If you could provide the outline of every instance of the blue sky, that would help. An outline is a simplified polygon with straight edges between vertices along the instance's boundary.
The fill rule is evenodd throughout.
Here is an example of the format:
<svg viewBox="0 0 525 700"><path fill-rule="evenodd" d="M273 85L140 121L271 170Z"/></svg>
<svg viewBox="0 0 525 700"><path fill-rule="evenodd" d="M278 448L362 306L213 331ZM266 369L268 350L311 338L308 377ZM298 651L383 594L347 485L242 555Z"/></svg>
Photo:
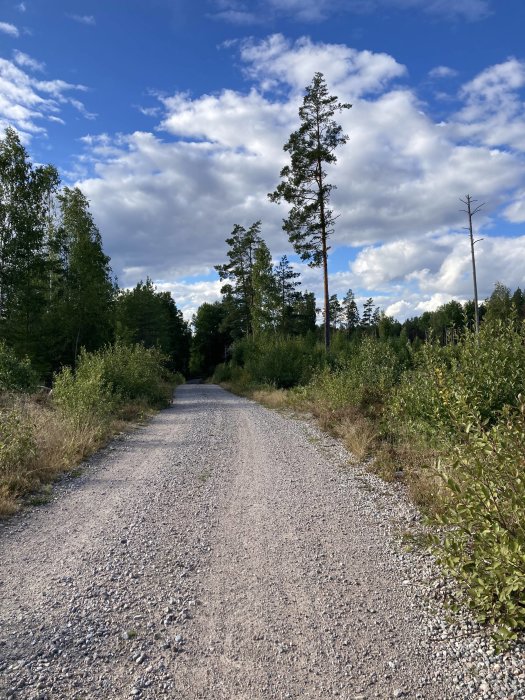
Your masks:
<svg viewBox="0 0 525 700"><path fill-rule="evenodd" d="M469 250L459 198L468 192L486 205L475 221L483 241L477 244L480 296L487 296L498 279L512 287L525 286L525 52L523 48L524 0L271 0L262 3L237 0L129 0L98 2L0 1L0 124L17 127L35 162L53 162L67 184L78 184L87 195L120 284L128 286L149 275L163 289L169 289L188 318L200 303L218 298L219 285L212 266L225 260L225 240L236 222L247 226L261 218L265 237L275 257L292 251L279 225L286 211L266 200L286 159L281 147L295 127L303 90L317 70L324 73L332 93L354 106L340 118L350 137L329 177L338 188L332 200L339 216L331 245L331 291L343 295L350 286L361 300L371 296L389 313L402 318L433 308L451 298L467 299L471 292ZM320 271L298 265L305 288L321 292Z"/></svg>

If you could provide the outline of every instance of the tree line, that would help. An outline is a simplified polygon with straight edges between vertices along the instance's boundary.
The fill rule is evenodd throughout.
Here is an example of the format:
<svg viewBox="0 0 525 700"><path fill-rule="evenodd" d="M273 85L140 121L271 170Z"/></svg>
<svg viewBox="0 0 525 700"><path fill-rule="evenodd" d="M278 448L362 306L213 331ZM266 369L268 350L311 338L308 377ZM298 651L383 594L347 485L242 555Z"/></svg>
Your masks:
<svg viewBox="0 0 525 700"><path fill-rule="evenodd" d="M81 349L95 351L117 340L159 347L166 354L171 369L186 373L188 368L191 332L169 293L157 292L151 280L140 282L132 291L120 290L112 272L109 257L104 253L101 234L94 221L86 198L79 188L62 187L57 169L53 165L34 166L16 131L8 127L0 141L0 339L20 357L27 357L43 381L48 382L61 366L74 366Z"/></svg>

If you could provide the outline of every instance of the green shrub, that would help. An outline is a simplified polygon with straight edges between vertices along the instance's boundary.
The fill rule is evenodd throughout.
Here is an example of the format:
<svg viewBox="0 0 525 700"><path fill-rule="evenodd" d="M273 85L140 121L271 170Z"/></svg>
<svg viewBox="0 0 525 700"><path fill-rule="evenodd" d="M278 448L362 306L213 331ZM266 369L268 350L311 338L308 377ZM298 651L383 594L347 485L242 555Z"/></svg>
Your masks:
<svg viewBox="0 0 525 700"><path fill-rule="evenodd" d="M36 375L32 369L28 358L21 359L17 358L13 351L2 341L0 341L0 391L22 391L26 392L34 389L37 383Z"/></svg>
<svg viewBox="0 0 525 700"><path fill-rule="evenodd" d="M141 400L152 406L160 407L166 405L171 400L172 385L177 383L177 379L166 370L165 365L167 359L157 348L146 348L140 344L128 345L118 343L100 351L96 355L101 358L103 366L103 376L113 395L121 402Z"/></svg>
<svg viewBox="0 0 525 700"><path fill-rule="evenodd" d="M231 369L230 364L222 363L217 365L213 374L212 379L213 383L217 383L218 384L231 381Z"/></svg>
<svg viewBox="0 0 525 700"><path fill-rule="evenodd" d="M463 427L468 438L454 448L449 458L445 458L438 469L447 493L447 509L433 520L446 527L444 539L438 536L431 537L432 548L438 559L456 578L462 585L468 601L481 620L497 625L500 638L508 639L516 637L516 630L525 628L525 404L520 397L517 408L505 407L499 422L491 426L477 413L473 413Z"/></svg>
<svg viewBox="0 0 525 700"><path fill-rule="evenodd" d="M235 344L233 351L232 364L243 366L251 376L254 383L259 384L268 384L278 388L288 388L307 383L318 368L325 363L325 354L323 348L307 339L300 337L284 337L272 335L252 339L248 339Z"/></svg>
<svg viewBox="0 0 525 700"><path fill-rule="evenodd" d="M444 347L434 344L425 344L416 356L416 369L405 373L399 386L393 394L388 413L391 427L394 431L431 445L449 444L462 437L465 416L475 412L491 424L497 422L501 411L507 405L515 405L515 397L525 390L525 350L523 329L516 330L499 323L483 325L479 335L467 330L457 344Z"/></svg>
<svg viewBox="0 0 525 700"><path fill-rule="evenodd" d="M53 402L65 419L78 427L85 425L97 425L102 431L116 408L117 402L104 371L104 359L100 353L91 353L83 352L80 356L75 373L68 367L63 368L59 373L55 375L53 389Z"/></svg>
<svg viewBox="0 0 525 700"><path fill-rule="evenodd" d="M157 349L144 347L140 345L127 346L122 344L117 344L93 353L81 352L74 374L69 368L65 368L55 376L53 391L54 403L68 419L78 425L96 422L102 429L116 409L126 403L140 402L157 407L167 405L171 399L172 386L184 378L170 375L164 366L165 357Z"/></svg>
<svg viewBox="0 0 525 700"><path fill-rule="evenodd" d="M35 452L35 444L30 422L21 410L15 405L0 407L0 483L6 483L11 486L16 479L16 473L31 459Z"/></svg>
<svg viewBox="0 0 525 700"><path fill-rule="evenodd" d="M353 346L350 356L337 358L337 365L335 369L325 368L315 376L307 389L311 398L323 404L331 410L338 410L350 405L368 409L376 404L382 404L401 374L401 364L395 352L390 345L367 336L358 344Z"/></svg>

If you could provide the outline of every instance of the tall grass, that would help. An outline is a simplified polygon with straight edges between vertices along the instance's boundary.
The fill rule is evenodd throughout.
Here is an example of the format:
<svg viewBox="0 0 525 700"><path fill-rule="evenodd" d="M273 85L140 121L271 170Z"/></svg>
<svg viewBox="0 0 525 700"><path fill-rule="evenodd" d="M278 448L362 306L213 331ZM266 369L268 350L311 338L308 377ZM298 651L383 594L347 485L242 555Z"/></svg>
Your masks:
<svg viewBox="0 0 525 700"><path fill-rule="evenodd" d="M71 468L102 445L113 434L122 430L125 421L135 420L153 409L167 405L171 399L173 386L183 381L183 376L170 374L165 368L165 358L155 349L117 344L95 353L82 353L75 372L66 367L55 376L52 396L47 398L37 395L3 392L0 403L0 516L15 512L24 496L52 479L59 473Z"/></svg>

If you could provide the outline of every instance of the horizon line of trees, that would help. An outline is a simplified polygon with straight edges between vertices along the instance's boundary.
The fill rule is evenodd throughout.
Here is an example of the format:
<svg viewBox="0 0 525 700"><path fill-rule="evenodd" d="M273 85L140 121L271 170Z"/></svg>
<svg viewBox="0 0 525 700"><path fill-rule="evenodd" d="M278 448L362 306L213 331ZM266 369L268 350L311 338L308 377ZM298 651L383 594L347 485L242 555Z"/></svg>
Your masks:
<svg viewBox="0 0 525 700"><path fill-rule="evenodd" d="M235 342L248 338L256 340L270 336L279 337L308 336L317 342L325 338L325 328L317 324L318 312L315 296L312 292L298 290L301 285L300 276L284 254L275 265L270 251L261 234L261 221L256 221L247 228L239 224L234 225L232 233L226 240L228 262L214 266L224 284L221 289L222 299L212 303L206 302L197 309L191 323L193 330L190 371L193 376L211 376L216 366L228 360ZM458 300L452 300L433 311L427 311L402 322L387 314L369 296L360 309L352 289L348 289L341 301L336 293L329 297L330 333L334 340L360 341L364 336L393 341L400 347L409 343L416 348L423 342L434 339L443 344L455 342L464 327L475 328L475 305L472 299L463 305ZM525 319L525 292L518 287L514 292L498 281L489 299L479 305L480 321L498 319L512 321L513 314L518 321Z"/></svg>

